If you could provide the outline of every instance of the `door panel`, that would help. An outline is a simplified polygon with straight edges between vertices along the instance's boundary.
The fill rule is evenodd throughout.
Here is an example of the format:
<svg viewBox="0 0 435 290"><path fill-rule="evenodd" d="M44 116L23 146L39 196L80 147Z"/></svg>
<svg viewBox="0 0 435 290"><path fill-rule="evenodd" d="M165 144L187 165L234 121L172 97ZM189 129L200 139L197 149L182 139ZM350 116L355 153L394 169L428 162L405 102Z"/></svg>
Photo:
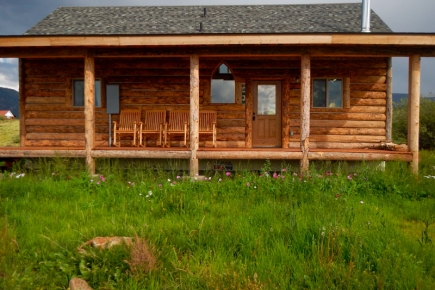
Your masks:
<svg viewBox="0 0 435 290"><path fill-rule="evenodd" d="M281 91L280 82L276 81L264 81L260 82L253 82L254 93L253 123L253 147L281 147Z"/></svg>

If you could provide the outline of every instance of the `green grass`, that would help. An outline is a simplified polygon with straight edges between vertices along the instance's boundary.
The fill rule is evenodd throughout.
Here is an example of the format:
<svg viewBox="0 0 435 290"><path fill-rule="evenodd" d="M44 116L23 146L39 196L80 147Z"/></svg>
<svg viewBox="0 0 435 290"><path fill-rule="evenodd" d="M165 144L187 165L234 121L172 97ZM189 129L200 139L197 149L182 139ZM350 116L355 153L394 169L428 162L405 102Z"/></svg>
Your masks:
<svg viewBox="0 0 435 290"><path fill-rule="evenodd" d="M17 146L19 146L20 142L19 131L19 119L9 120L0 119L0 147Z"/></svg>
<svg viewBox="0 0 435 290"><path fill-rule="evenodd" d="M226 173L207 173L208 181L197 181L177 176L177 172L150 171L147 166L121 166L112 161L99 161L100 175L92 178L86 176L83 164L73 159L41 160L34 171L25 171L17 167L14 174L4 173L0 181L0 289L66 289L71 277L81 277L87 280L94 289L298 289L302 288L327 289L435 289L435 201L434 197L435 177L435 155L431 152L422 152L421 177L411 175L406 163L388 163L384 172L362 165L350 172L345 163L334 167L328 162L320 169L313 168L309 176L298 176L289 168L284 172L265 174L270 164L265 164L262 176L246 171ZM132 267L130 252L122 247L109 251L90 251L86 256L75 249L84 242L98 236L137 236L148 243L151 253L156 259L156 265L151 269Z"/></svg>

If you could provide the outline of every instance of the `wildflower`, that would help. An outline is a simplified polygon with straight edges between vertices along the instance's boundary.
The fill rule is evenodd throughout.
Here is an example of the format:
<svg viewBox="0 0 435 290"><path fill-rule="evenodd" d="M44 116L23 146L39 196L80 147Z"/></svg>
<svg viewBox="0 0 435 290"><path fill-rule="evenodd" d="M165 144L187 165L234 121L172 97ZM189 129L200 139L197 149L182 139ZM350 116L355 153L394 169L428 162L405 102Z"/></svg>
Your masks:
<svg viewBox="0 0 435 290"><path fill-rule="evenodd" d="M298 175L295 171L293 174L294 176L298 176Z"/></svg>
<svg viewBox="0 0 435 290"><path fill-rule="evenodd" d="M348 180L352 180L352 175L350 173L347 177Z"/></svg>
<svg viewBox="0 0 435 290"><path fill-rule="evenodd" d="M336 200L341 197L341 194L337 193L336 196Z"/></svg>
<svg viewBox="0 0 435 290"><path fill-rule="evenodd" d="M153 194L151 190L149 192L148 190L148 195L151 196Z"/></svg>
<svg viewBox="0 0 435 290"><path fill-rule="evenodd" d="M254 189L257 189L257 186L254 186Z"/></svg>
<svg viewBox="0 0 435 290"><path fill-rule="evenodd" d="M357 173L355 173L352 175L356 177L357 175Z"/></svg>
<svg viewBox="0 0 435 290"><path fill-rule="evenodd" d="M182 177L178 175L177 174L176 179L180 179Z"/></svg>
<svg viewBox="0 0 435 290"><path fill-rule="evenodd" d="M16 175L16 178L20 178L25 176L25 174L23 173Z"/></svg>
<svg viewBox="0 0 435 290"><path fill-rule="evenodd" d="M286 168L284 168L280 171L284 173L285 171L286 173Z"/></svg>
<svg viewBox="0 0 435 290"><path fill-rule="evenodd" d="M364 204L364 201L361 200L360 203L363 204Z"/></svg>
<svg viewBox="0 0 435 290"><path fill-rule="evenodd" d="M95 183L98 185L100 185L100 181L99 181Z"/></svg>
<svg viewBox="0 0 435 290"><path fill-rule="evenodd" d="M221 182L222 180L223 179L219 178L218 182Z"/></svg>
<svg viewBox="0 0 435 290"><path fill-rule="evenodd" d="M213 177L208 177L208 180L211 180L212 178Z"/></svg>
<svg viewBox="0 0 435 290"><path fill-rule="evenodd" d="M278 175L275 171L273 174L273 178L276 178L274 179L278 178Z"/></svg>
<svg viewBox="0 0 435 290"><path fill-rule="evenodd" d="M90 182L93 183L93 179L91 179Z"/></svg>
<svg viewBox="0 0 435 290"><path fill-rule="evenodd" d="M246 185L248 187L250 187L250 182L247 182Z"/></svg>
<svg viewBox="0 0 435 290"><path fill-rule="evenodd" d="M226 174L226 176L231 176L231 172L227 171Z"/></svg>
<svg viewBox="0 0 435 290"><path fill-rule="evenodd" d="M171 182L171 179L167 179L168 182Z"/></svg>
<svg viewBox="0 0 435 290"><path fill-rule="evenodd" d="M105 182L106 180L106 178L102 175L100 175L100 177L101 181Z"/></svg>
<svg viewBox="0 0 435 290"><path fill-rule="evenodd" d="M175 181L174 180L172 184L175 185L178 183Z"/></svg>
<svg viewBox="0 0 435 290"><path fill-rule="evenodd" d="M142 193L139 193L139 196L142 196Z"/></svg>
<svg viewBox="0 0 435 290"><path fill-rule="evenodd" d="M162 184L158 184L158 187L161 188L162 186Z"/></svg>
<svg viewBox="0 0 435 290"><path fill-rule="evenodd" d="M56 173L54 172L52 172L52 176L56 175Z"/></svg>

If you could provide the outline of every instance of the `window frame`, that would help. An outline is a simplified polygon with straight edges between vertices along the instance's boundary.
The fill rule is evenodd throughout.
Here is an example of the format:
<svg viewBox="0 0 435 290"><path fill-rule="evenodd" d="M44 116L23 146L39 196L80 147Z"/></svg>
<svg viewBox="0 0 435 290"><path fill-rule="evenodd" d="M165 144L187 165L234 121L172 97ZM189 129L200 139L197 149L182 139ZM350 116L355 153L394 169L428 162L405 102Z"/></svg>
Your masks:
<svg viewBox="0 0 435 290"><path fill-rule="evenodd" d="M95 101L94 99L95 108L101 108L103 107L102 100L102 86L103 88L102 80L101 78L97 78L96 77L94 86L95 96ZM84 98L84 90L83 93L83 105L76 105L75 102L76 98L75 97L75 91L76 93L75 87L75 83L78 82L83 82L83 89L84 87L84 78L73 78L71 83L72 89L71 103L73 108L84 108L84 103L85 105ZM97 87L98 85L99 89L97 91ZM96 93L99 92L99 94ZM99 103L98 104L98 105L95 104Z"/></svg>
<svg viewBox="0 0 435 290"><path fill-rule="evenodd" d="M311 90L312 91L311 98L311 107L315 109L341 109L345 108L345 88L346 78L344 77L317 77L312 79ZM328 85L330 80L333 80L331 79L340 80L341 82L341 102L340 106L337 106L331 107L329 103L329 96ZM316 80L325 80L325 106L314 106L314 84Z"/></svg>

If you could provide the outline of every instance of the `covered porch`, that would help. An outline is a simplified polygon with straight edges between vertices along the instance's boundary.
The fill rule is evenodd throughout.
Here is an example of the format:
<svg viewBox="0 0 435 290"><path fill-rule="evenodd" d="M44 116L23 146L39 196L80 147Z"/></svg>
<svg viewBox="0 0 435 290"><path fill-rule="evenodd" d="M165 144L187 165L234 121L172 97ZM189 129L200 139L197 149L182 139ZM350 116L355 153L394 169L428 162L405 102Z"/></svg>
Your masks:
<svg viewBox="0 0 435 290"><path fill-rule="evenodd" d="M431 35L340 35L283 35L267 36L263 35L231 36L179 36L170 38L162 36L94 36L82 37L60 36L4 37L0 50L0 57L21 57L20 74L20 108L22 113L21 126L21 148L0 148L0 157L85 157L89 173L95 174L95 158L168 158L189 160L191 176L198 174L200 159L227 160L271 159L276 160L299 160L301 173L308 170L310 161L319 160L402 160L411 163L414 173L418 173L418 147L420 80L420 57L434 55L435 38ZM175 105L184 105L190 111L189 126L189 148L129 147L116 148L103 145L110 124L99 121L104 113L95 108L95 81L112 58L134 60L185 60L180 66L181 73L188 72L188 102L178 103L174 97ZM231 112L230 105L215 105L205 102L204 87L209 86L209 74L202 76L201 62L213 60L219 64L222 59L246 64L256 60L261 63L274 58L276 67L262 73L264 68L252 66L243 73L234 74L244 82L245 92L243 103L232 106L238 113L237 129L224 131L218 139L218 148L210 148L199 140L199 111L212 107ZM33 68L25 64L44 59L59 60L82 60L83 67L84 95L83 118L60 121L62 115L76 115L81 111L76 108L67 113L64 104L51 107L49 101L65 102L58 97L32 96L29 92L38 90L25 82ZM407 152L381 150L382 144L391 140L392 104L392 86L391 59L395 56L409 56L409 139ZM255 82L280 81L279 146L257 146L253 141ZM343 99L342 108L330 108L320 109L312 107L312 77L341 76L343 80L343 94L350 96ZM376 60L388 60L386 66L375 71L376 80L365 85L357 75L350 76L355 68L347 59L358 59L362 62ZM85 130L78 132L34 133L27 129L44 131L44 126L53 126L50 116L56 115L55 121L65 125L83 126ZM346 70L335 70L332 63L328 65L328 58L351 65ZM346 88L356 91L373 90L383 92L383 96L370 92L352 95ZM106 83L118 82L123 77L107 75ZM225 141L231 133L242 137L237 141ZM80 140L76 142L58 140L66 136ZM37 142L41 136L55 141ZM323 63L326 68L313 67L313 63ZM146 107L163 107L158 103L151 103ZM133 88L129 91L145 92L142 88ZM71 92L67 85L66 100ZM285 62L287 66L279 67L279 62ZM71 77L67 77L67 84L71 83ZM369 74L364 79L374 79ZM125 107L136 104L124 103ZM163 83L160 90L166 91ZM41 113L44 107L48 112Z"/></svg>

